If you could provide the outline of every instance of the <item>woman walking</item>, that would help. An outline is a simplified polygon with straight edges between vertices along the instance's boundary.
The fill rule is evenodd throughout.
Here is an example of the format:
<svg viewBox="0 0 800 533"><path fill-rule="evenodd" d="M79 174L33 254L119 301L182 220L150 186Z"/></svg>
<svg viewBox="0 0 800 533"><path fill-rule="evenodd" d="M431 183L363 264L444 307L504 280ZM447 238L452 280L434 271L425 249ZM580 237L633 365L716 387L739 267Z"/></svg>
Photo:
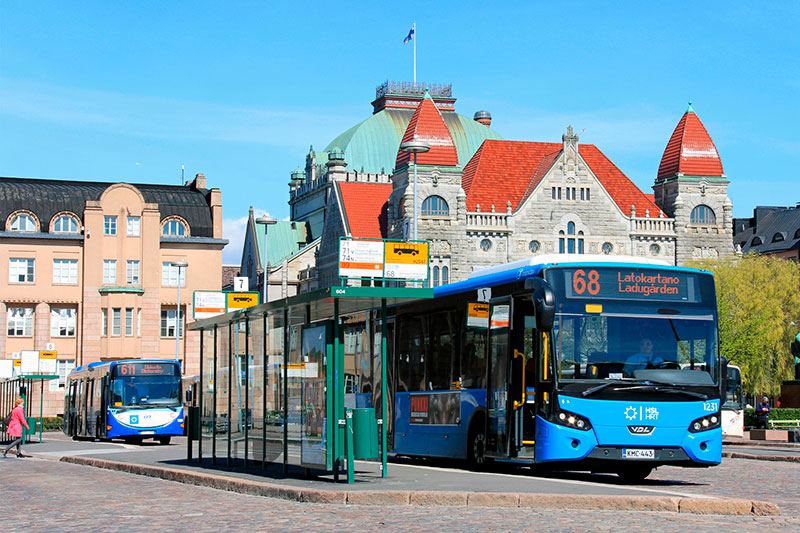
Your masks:
<svg viewBox="0 0 800 533"><path fill-rule="evenodd" d="M7 432L14 439L3 451L3 457L5 458L9 450L16 445L18 458L30 457L21 453L22 431L22 425L28 430L30 429L25 419L23 406L24 402L24 398L20 397L16 400L14 409L12 410L11 419L8 425Z"/></svg>

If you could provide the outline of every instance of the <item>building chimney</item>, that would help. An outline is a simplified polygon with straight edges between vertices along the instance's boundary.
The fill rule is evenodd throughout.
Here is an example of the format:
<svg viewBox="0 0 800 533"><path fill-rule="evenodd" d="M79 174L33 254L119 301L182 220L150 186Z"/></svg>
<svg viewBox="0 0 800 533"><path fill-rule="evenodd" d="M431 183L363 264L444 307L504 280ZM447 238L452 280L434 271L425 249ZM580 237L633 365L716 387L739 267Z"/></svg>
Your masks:
<svg viewBox="0 0 800 533"><path fill-rule="evenodd" d="M198 189L207 189L207 183L204 174L200 173L196 175L192 187L197 190Z"/></svg>
<svg viewBox="0 0 800 533"><path fill-rule="evenodd" d="M474 115L473 120L482 124L488 127L492 126L491 125L492 119L491 114L487 111L482 110L478 111Z"/></svg>

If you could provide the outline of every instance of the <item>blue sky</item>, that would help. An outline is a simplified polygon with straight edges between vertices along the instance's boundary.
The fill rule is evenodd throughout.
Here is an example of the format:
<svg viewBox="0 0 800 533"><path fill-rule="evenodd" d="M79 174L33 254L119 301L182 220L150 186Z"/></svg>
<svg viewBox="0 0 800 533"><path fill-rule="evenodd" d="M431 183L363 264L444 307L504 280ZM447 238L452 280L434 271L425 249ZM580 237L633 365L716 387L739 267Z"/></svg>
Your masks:
<svg viewBox="0 0 800 533"><path fill-rule="evenodd" d="M222 188L225 237L232 240L223 253L224 263L239 263L243 224L251 204L257 212L287 219L289 172L302 163L311 143L320 150L337 135L370 115L375 86L386 80L411 81L412 45L402 43L414 20L417 24L417 81L452 84L458 112L469 117L479 108L492 112L494 128L507 139L554 142L572 123L582 142L596 144L641 188L649 193L667 140L690 101L714 140L730 182L729 193L736 217L751 216L755 205L793 205L800 200L800 36L800 3L688 2L653 3L631 2L505 2L492 7L485 2L325 3L210 2L41 2L6 0L0 4L0 176L179 184L182 164L187 178L202 171L210 186Z"/></svg>

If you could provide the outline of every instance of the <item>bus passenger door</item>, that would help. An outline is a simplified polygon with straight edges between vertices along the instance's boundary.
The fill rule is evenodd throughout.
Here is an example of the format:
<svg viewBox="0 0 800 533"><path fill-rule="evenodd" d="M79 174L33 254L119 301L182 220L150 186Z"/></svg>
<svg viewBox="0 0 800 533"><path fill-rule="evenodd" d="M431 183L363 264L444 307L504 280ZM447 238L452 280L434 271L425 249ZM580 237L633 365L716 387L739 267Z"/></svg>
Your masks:
<svg viewBox="0 0 800 533"><path fill-rule="evenodd" d="M511 455L526 458L534 458L536 407L536 360L537 350L533 343L535 322L533 305L530 297L518 297L514 299L511 335L511 374L510 379L511 389L511 398L510 403L513 414L511 429L512 440Z"/></svg>
<svg viewBox="0 0 800 533"><path fill-rule="evenodd" d="M509 366L509 350L510 312L511 302L509 297L490 302L489 336L488 381L486 402L488 423L487 432L487 456L496 457L507 457L509 453Z"/></svg>

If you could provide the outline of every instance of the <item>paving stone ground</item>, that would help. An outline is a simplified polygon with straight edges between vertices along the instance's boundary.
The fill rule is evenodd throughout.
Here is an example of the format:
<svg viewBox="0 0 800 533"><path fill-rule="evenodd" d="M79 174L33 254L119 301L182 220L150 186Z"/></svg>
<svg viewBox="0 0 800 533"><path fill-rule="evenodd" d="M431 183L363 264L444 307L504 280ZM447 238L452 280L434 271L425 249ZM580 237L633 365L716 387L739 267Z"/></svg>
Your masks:
<svg viewBox="0 0 800 533"><path fill-rule="evenodd" d="M13 531L58 531L85 528L95 531L190 531L194 532L240 530L296 531L301 530L362 531L380 529L396 531L486 531L616 531L719 532L721 527L736 531L800 531L800 499L796 487L800 465L743 460L731 460L717 468L705 470L660 469L649 486L675 483L678 477L691 492L720 496L757 497L780 503L783 516L771 517L703 515L646 512L592 511L541 511L514 508L378 506L312 504L245 495L129 474L41 459L0 459L1 493L5 511L3 529Z"/></svg>

